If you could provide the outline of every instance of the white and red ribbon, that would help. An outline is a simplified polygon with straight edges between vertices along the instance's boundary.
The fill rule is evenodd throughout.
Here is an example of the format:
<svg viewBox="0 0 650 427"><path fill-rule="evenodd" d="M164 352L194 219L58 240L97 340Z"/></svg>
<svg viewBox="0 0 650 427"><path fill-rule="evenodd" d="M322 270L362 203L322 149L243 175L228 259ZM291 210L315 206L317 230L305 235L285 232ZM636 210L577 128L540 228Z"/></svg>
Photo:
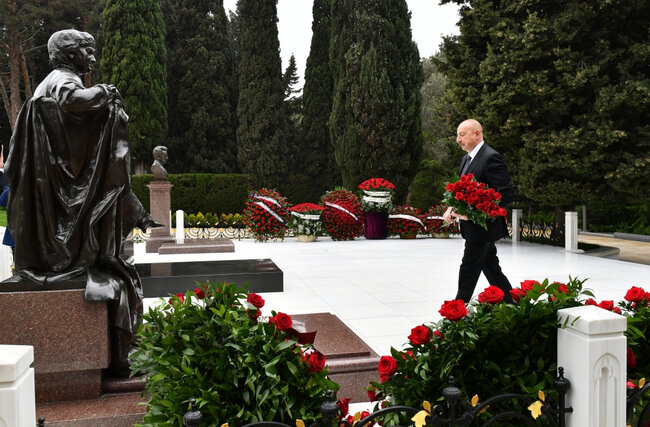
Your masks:
<svg viewBox="0 0 650 427"><path fill-rule="evenodd" d="M405 219L416 222L423 226L424 228L424 225L420 219L414 216L409 215L405 214L391 214L390 216L389 214L389 219L392 218L401 219Z"/></svg>
<svg viewBox="0 0 650 427"><path fill-rule="evenodd" d="M358 217L348 210L340 205L325 201L324 204L327 206L329 206L342 211L353 217L355 221L358 221Z"/></svg>
<svg viewBox="0 0 650 427"><path fill-rule="evenodd" d="M264 203L260 201L257 201L253 203L261 207L269 213L279 221L279 222L284 223L284 220L276 213L265 204Z"/></svg>

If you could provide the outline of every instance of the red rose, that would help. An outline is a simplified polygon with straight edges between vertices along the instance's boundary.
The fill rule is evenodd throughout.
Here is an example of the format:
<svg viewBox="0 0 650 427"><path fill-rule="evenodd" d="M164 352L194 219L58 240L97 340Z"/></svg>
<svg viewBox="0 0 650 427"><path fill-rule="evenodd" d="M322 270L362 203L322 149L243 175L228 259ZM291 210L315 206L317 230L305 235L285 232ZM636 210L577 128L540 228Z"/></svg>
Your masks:
<svg viewBox="0 0 650 427"><path fill-rule="evenodd" d="M256 311L252 310L248 310L248 313L251 318L256 319L261 316L262 313L261 312L258 308Z"/></svg>
<svg viewBox="0 0 650 427"><path fill-rule="evenodd" d="M337 405L340 411L339 419L347 415L349 411L349 403L351 399L349 398L341 398L337 401Z"/></svg>
<svg viewBox="0 0 650 427"><path fill-rule="evenodd" d="M589 298L589 299L585 301L584 305L587 306L592 305L594 306L598 306L598 304L593 298Z"/></svg>
<svg viewBox="0 0 650 427"><path fill-rule="evenodd" d="M199 287L198 287L194 289L194 292L196 296L198 299L202 299L205 297L205 293L203 289Z"/></svg>
<svg viewBox="0 0 650 427"><path fill-rule="evenodd" d="M627 367L632 369L636 368L637 364L635 356L631 349L628 348L627 351Z"/></svg>
<svg viewBox="0 0 650 427"><path fill-rule="evenodd" d="M635 389L639 387L631 381L628 380L626 383L626 388L631 389Z"/></svg>
<svg viewBox="0 0 650 427"><path fill-rule="evenodd" d="M408 337L412 344L417 345L423 344L430 341L431 337L431 332L429 328L423 325L420 325L412 328L411 333Z"/></svg>
<svg viewBox="0 0 650 427"><path fill-rule="evenodd" d="M438 330L435 330L433 333L435 337L437 337L441 340L445 339L444 338L444 337L443 333Z"/></svg>
<svg viewBox="0 0 650 427"><path fill-rule="evenodd" d="M540 282L539 282L535 280L523 280L525 281L521 282L521 289L526 292L531 291L532 291L535 284L541 285Z"/></svg>
<svg viewBox="0 0 650 427"><path fill-rule="evenodd" d="M504 297L504 292L499 288L490 284L483 292L479 294L478 299L479 303L492 304L496 304L502 301Z"/></svg>
<svg viewBox="0 0 650 427"><path fill-rule="evenodd" d="M618 314L622 314L620 308L616 307L614 304L613 300L603 300L598 306L601 308L614 312Z"/></svg>
<svg viewBox="0 0 650 427"><path fill-rule="evenodd" d="M265 302L265 300L259 295L254 293L250 293L247 298L247 301L257 308L260 309L264 306Z"/></svg>
<svg viewBox="0 0 650 427"><path fill-rule="evenodd" d="M184 301L184 294L182 293L177 293L175 296L179 298L181 303L185 302ZM168 300L169 305L170 303L171 305L174 298L173 297Z"/></svg>
<svg viewBox="0 0 650 427"><path fill-rule="evenodd" d="M646 294L645 290L639 287L632 286L627 292L625 296L625 300L632 302L638 302L644 299L646 295Z"/></svg>
<svg viewBox="0 0 650 427"><path fill-rule="evenodd" d="M310 354L308 361L309 368L308 370L312 372L320 372L324 369L326 362L325 356L318 351L314 351L314 352Z"/></svg>
<svg viewBox="0 0 650 427"><path fill-rule="evenodd" d="M457 321L461 319L467 315L468 311L463 300L453 300L451 301L445 301L441 308L439 312L442 316L451 321Z"/></svg>
<svg viewBox="0 0 650 427"><path fill-rule="evenodd" d="M381 356L378 366L378 370L381 378L381 382L384 382L390 378L397 370L397 363L395 359L391 356Z"/></svg>
<svg viewBox="0 0 650 427"><path fill-rule="evenodd" d="M515 289L510 290L510 294L514 301L516 302L520 302L522 298L526 296L526 292L519 288L515 288Z"/></svg>
<svg viewBox="0 0 650 427"><path fill-rule="evenodd" d="M568 287L565 285L567 284L559 283L558 291L559 293L563 293L568 295L569 293ZM557 283L559 282L554 282Z"/></svg>
<svg viewBox="0 0 650 427"><path fill-rule="evenodd" d="M292 324L292 320L290 316L284 313L280 312L274 316L269 319L269 322L273 324L279 329L285 331L291 328Z"/></svg>

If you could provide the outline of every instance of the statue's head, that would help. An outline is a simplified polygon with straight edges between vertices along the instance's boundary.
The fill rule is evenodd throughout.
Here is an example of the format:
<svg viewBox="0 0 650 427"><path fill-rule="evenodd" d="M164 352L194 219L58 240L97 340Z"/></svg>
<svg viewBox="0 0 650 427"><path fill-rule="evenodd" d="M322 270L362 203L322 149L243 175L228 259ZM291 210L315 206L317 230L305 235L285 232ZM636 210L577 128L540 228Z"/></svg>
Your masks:
<svg viewBox="0 0 650 427"><path fill-rule="evenodd" d="M168 158L168 154L167 147L163 146L156 146L153 150L153 158L162 164L164 164L167 162Z"/></svg>
<svg viewBox="0 0 650 427"><path fill-rule="evenodd" d="M62 67L70 69L78 74L82 74L90 72L95 61L94 52L94 48L95 42L93 36L88 33L79 31L72 29L58 31L52 34L48 41L48 50L50 62L54 68Z"/></svg>

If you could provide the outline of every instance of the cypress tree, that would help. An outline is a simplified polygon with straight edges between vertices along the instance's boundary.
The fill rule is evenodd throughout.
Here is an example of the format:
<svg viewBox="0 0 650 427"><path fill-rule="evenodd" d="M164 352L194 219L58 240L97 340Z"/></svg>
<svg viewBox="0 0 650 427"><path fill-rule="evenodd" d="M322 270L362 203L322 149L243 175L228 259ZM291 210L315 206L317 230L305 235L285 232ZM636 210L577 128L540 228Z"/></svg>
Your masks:
<svg viewBox="0 0 650 427"><path fill-rule="evenodd" d="M133 160L136 167L144 171L144 166L151 163L153 147L164 143L167 131L167 98L165 32L160 0L108 0L103 13L104 44L102 52L101 68L105 81L116 86L124 99L127 113L129 117L129 133Z"/></svg>
<svg viewBox="0 0 650 427"><path fill-rule="evenodd" d="M288 150L285 138L287 118L284 103L284 89L282 81L282 66L279 51L277 7L276 0L239 0L238 5L238 13L240 34L239 43L239 65L238 69L239 89L239 101L237 110L239 123L237 131L238 145L238 161L243 172L250 175L255 186L279 188L287 176L287 158Z"/></svg>
<svg viewBox="0 0 650 427"><path fill-rule="evenodd" d="M330 44L330 14L331 0L314 0L313 9L312 35L310 53L307 59L305 73L305 82L303 92L303 113L301 145L300 149L306 154L305 171L311 183L311 199L316 200L327 191L341 184L341 176L338 166L335 161L333 147L331 143L328 125L332 108L333 82L329 56Z"/></svg>
<svg viewBox="0 0 650 427"><path fill-rule="evenodd" d="M422 70L416 45L411 39L410 16L405 1L384 2L380 1L367 2L359 0L335 0L332 4L332 47L331 56L334 79L334 98L330 126L336 161L341 168L344 187L355 188L362 180L375 176L381 176L396 184L396 196L398 201L403 201L416 171L422 150L422 141L420 115L420 87L422 83Z"/></svg>
<svg viewBox="0 0 650 427"><path fill-rule="evenodd" d="M170 170L181 172L200 172L227 173L237 170L235 118L231 107L232 103L234 80L232 64L233 60L225 13L222 0L195 0L190 3L182 0L165 0L166 43L168 52L167 78L169 104L168 113L169 125L168 146L170 153Z"/></svg>

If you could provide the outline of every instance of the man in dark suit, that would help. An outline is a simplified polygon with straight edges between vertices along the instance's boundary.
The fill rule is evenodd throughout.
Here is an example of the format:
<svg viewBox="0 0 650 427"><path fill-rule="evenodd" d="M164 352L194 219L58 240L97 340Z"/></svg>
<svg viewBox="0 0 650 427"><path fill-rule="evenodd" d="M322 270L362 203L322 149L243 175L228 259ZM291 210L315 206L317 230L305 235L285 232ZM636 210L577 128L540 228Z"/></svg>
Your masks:
<svg viewBox="0 0 650 427"><path fill-rule="evenodd" d="M509 292L512 288L507 278L503 273L499 264L495 242L509 234L504 216L487 221L487 230L456 212L450 206L442 217L448 222L452 222L456 218L460 219L460 226L461 234L465 241L464 253L459 272L459 284L456 299L461 299L468 303L471 298L482 270L490 285L498 286L504 293L504 300L512 303L512 298ZM506 209L514 200L514 191L505 160L503 156L484 142L482 128L479 122L473 119L467 119L460 124L457 131L457 141L461 148L468 153L461 162L460 175L472 173L478 182L482 182L502 195L500 206Z"/></svg>

